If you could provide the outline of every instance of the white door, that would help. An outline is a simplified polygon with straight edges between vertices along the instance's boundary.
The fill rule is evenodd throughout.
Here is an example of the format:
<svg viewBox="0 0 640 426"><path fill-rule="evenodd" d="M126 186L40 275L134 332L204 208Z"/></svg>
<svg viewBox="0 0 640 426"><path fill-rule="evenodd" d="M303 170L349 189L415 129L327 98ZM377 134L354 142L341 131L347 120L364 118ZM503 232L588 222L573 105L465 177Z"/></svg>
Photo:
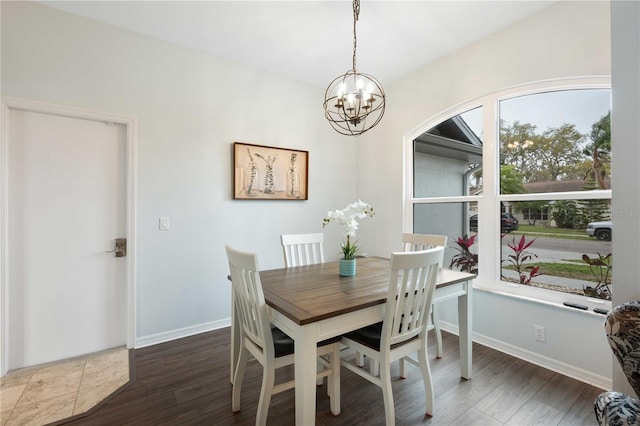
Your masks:
<svg viewBox="0 0 640 426"><path fill-rule="evenodd" d="M114 248L114 238L126 237L126 137L124 125L11 109L9 113L8 162L8 293L9 309L8 340L8 366L9 370L89 353L126 344L127 308L126 257L115 258L114 253L105 253Z"/></svg>

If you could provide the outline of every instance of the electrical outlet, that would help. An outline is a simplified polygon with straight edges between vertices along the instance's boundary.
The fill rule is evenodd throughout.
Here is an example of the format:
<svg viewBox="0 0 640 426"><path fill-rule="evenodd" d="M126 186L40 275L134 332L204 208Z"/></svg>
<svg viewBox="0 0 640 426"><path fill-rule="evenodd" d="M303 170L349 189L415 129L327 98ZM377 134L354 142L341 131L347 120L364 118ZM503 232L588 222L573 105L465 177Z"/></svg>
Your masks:
<svg viewBox="0 0 640 426"><path fill-rule="evenodd" d="M534 334L535 340L542 342L546 342L546 335L544 326L534 325Z"/></svg>

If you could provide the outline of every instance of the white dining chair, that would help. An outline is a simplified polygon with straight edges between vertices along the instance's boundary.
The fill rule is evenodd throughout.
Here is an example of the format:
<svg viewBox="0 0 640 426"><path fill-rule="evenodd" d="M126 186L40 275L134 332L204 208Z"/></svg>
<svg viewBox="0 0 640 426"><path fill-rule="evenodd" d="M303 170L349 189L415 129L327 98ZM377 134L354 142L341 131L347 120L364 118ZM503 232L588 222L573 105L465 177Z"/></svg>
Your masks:
<svg viewBox="0 0 640 426"><path fill-rule="evenodd" d="M406 252L426 250L436 247L446 247L448 237L445 235L402 233L402 250ZM442 336L438 320L438 315L437 304L433 304L431 312L431 322L428 327L429 330L433 329L436 339L436 358L441 358L443 353ZM378 365L374 360L370 360L369 368L374 375L378 375ZM406 378L404 361L401 359L399 363L401 377ZM359 365L365 365L361 355L358 359ZM442 261L439 266L442 267Z"/></svg>
<svg viewBox="0 0 640 426"><path fill-rule="evenodd" d="M423 234L402 233L403 252L424 250L436 247L445 247L449 238L445 235ZM438 304L432 304L431 315L431 322L429 325L429 330L433 329L436 340L436 358L440 359L443 355L443 350L442 335L439 323L438 314ZM406 378L404 360L400 360L400 374L402 378ZM442 269L442 260L439 266Z"/></svg>
<svg viewBox="0 0 640 426"><path fill-rule="evenodd" d="M403 252L424 250L436 247L446 247L448 237L445 235L420 234L404 233L402 235ZM431 312L431 323L429 329L433 329L436 337L436 345L437 349L436 354L436 358L441 358L443 354L442 336L439 324L438 315L438 309L437 304L433 304ZM403 372L403 365L401 362L401 372ZM441 260L439 267L442 268L442 262Z"/></svg>
<svg viewBox="0 0 640 426"><path fill-rule="evenodd" d="M254 253L240 252L226 245L226 251L230 269L236 310L239 323L241 339L232 392L232 409L235 413L241 409L241 388L250 354L263 366L262 383L256 418L256 425L265 425L270 402L272 395L295 387L295 380L275 384L275 369L294 364L294 341L282 331L270 324L267 307L260 279L257 257ZM319 378L328 377L327 391L330 398L331 414L340 415L340 357L339 342L334 341L320 342L318 346L318 359L325 368L317 373Z"/></svg>
<svg viewBox="0 0 640 426"><path fill-rule="evenodd" d="M324 251L323 247L324 241L324 233L312 233L310 234L285 234L281 235L281 241L283 249L285 262L285 267L301 266L320 263L324 263Z"/></svg>
<svg viewBox="0 0 640 426"><path fill-rule="evenodd" d="M413 233L403 233L402 236L403 251L418 251L425 250L436 247L445 247L449 238L445 235L419 234Z"/></svg>
<svg viewBox="0 0 640 426"><path fill-rule="evenodd" d="M281 234L281 242L283 250L285 263L285 267L289 267L302 266L320 263L324 263L324 233L311 233L309 234ZM324 378L318 378L317 383L318 386L322 385ZM320 363L317 368L321 368Z"/></svg>
<svg viewBox="0 0 640 426"><path fill-rule="evenodd" d="M289 267L300 266L324 262L324 251L323 247L324 239L324 234L320 233L313 233L309 234L285 234L281 235L281 241L284 255L285 267ZM230 380L233 385L235 365L230 365L231 375ZM320 385L323 383L323 379L319 378L317 384ZM234 326L232 323L232 330Z"/></svg>
<svg viewBox="0 0 640 426"><path fill-rule="evenodd" d="M424 251L391 253L390 279L383 321L346 334L341 340L344 344L364 354L379 364L379 375L375 375L368 371L345 359L341 361L342 366L382 388L385 410L386 426L395 425L395 413L391 381L391 363L397 360L404 359L420 368L423 380L427 415L432 416L435 401L427 355L427 344L428 322L439 265L443 257L444 247L438 247ZM418 353L417 361L408 355Z"/></svg>

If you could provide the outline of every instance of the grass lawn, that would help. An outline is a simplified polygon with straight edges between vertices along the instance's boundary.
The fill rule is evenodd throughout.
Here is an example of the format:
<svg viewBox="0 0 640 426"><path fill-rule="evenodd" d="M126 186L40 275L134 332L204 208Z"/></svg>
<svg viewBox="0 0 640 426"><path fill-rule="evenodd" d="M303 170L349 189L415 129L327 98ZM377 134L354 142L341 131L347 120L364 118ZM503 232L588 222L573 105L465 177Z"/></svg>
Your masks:
<svg viewBox="0 0 640 426"><path fill-rule="evenodd" d="M535 263L536 266L540 266L540 273L546 275L594 282L598 281L591 271L589 265L585 264L571 263ZM512 265L502 267L505 269L514 269ZM593 268L595 273L600 274L598 268Z"/></svg>

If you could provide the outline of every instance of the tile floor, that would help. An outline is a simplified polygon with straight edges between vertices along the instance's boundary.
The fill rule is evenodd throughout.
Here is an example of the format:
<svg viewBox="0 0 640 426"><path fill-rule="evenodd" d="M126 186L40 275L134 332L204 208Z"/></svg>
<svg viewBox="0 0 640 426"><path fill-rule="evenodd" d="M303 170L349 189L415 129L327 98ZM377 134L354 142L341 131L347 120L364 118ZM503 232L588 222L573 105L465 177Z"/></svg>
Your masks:
<svg viewBox="0 0 640 426"><path fill-rule="evenodd" d="M18 425L40 425L63 419L87 411L129 381L129 355L126 347L120 347L79 358L11 371L0 379L0 426Z"/></svg>

